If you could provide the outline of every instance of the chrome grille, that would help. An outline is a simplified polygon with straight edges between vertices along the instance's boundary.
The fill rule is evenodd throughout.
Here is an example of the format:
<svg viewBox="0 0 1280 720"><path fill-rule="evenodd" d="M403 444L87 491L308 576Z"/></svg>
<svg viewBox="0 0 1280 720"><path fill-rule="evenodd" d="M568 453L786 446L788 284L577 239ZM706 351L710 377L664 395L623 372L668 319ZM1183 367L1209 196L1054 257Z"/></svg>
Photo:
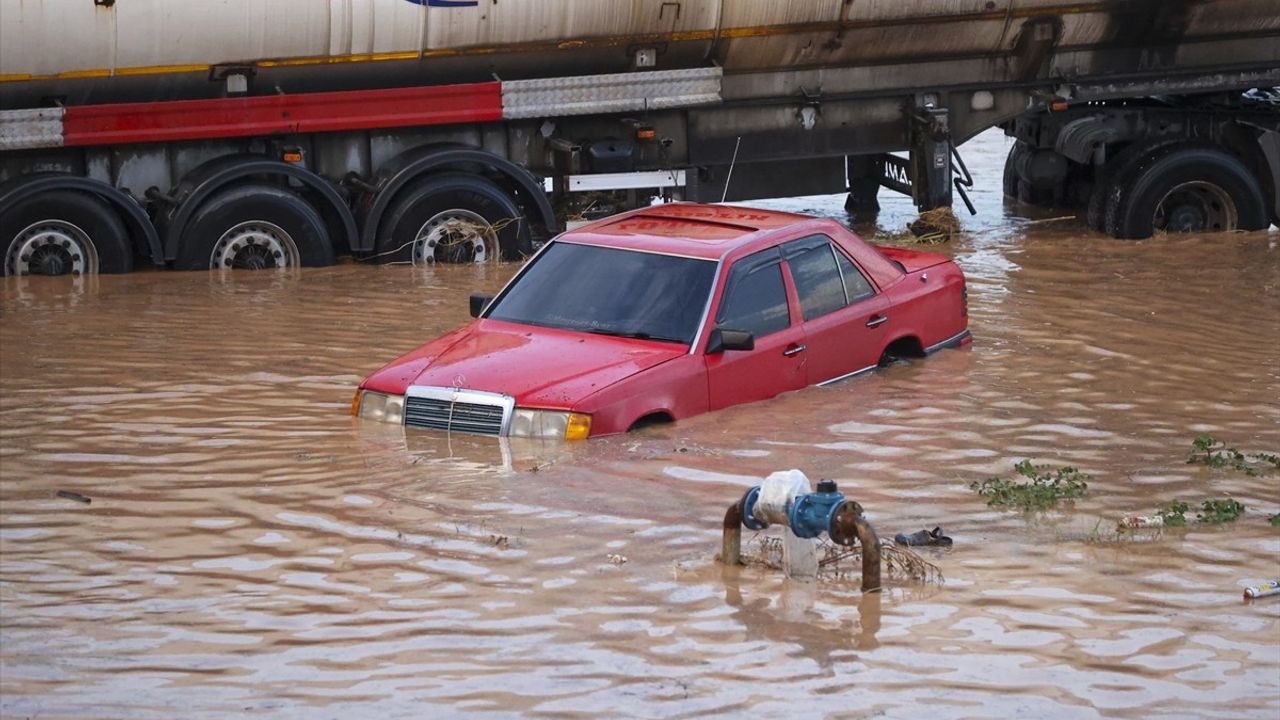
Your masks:
<svg viewBox="0 0 1280 720"><path fill-rule="evenodd" d="M404 417L405 425L414 427L489 435L500 435L504 424L505 408L500 405L484 404L458 401L454 402L445 399L410 396L406 398Z"/></svg>

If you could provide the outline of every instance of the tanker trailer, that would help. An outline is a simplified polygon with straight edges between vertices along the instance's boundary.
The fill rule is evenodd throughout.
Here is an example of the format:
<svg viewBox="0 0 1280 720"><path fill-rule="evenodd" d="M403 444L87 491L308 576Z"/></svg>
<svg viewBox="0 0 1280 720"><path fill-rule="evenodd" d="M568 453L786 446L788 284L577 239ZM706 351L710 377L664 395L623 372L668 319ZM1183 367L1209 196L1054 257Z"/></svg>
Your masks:
<svg viewBox="0 0 1280 720"><path fill-rule="evenodd" d="M0 0L0 250L5 274L123 272L142 261L179 269L324 265L345 252L376 261L453 262L520 257L557 230L580 193L636 205L655 195L717 201L850 190L850 207L873 208L879 186L910 193L922 210L952 202L957 144L995 124L1020 137L1006 184L1027 200L1062 202L1098 196L1102 214L1126 218L1123 230L1258 227L1258 196L1275 212L1277 155L1273 112L1227 101L1246 89L1280 84L1280 22L1272 0L1058 1L1042 0L792 0L290 0L190 3L173 0ZM1164 207L1148 167L1157 152L1205 192L1182 193L1174 200L1229 202L1235 209L1200 221L1190 209ZM1108 190L1141 171L1146 194ZM1159 107L1136 101L1160 95ZM1215 168L1195 178L1204 161Z"/></svg>

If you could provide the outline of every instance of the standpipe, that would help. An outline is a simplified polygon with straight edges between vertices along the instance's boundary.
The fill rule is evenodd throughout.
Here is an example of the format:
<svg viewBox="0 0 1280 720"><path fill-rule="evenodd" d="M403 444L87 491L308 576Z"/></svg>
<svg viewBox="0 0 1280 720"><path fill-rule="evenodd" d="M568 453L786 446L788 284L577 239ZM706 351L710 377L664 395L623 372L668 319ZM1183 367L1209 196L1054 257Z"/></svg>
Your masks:
<svg viewBox="0 0 1280 720"><path fill-rule="evenodd" d="M845 498L832 480L820 480L814 493L796 495L788 500L783 508L759 508L761 494L774 495L764 486L756 486L747 491L742 498L727 509L724 517L721 562L731 566L741 564L741 530L743 526L753 530L764 530L774 523L782 523L794 535L801 538L817 538L825 532L835 544L848 547L859 544L862 552L862 591L877 592L881 589L881 556L878 536L865 517L860 503Z"/></svg>

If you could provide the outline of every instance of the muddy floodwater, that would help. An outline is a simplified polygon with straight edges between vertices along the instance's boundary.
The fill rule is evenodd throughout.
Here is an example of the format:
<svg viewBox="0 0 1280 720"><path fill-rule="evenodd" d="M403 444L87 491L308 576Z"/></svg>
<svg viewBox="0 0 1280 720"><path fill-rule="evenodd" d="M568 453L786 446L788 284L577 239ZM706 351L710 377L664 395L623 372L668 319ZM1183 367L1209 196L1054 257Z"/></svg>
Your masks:
<svg viewBox="0 0 1280 720"><path fill-rule="evenodd" d="M376 267L353 264L292 274L142 272L79 284L44 278L0 282L0 712L5 718L113 717L150 718L696 717L1280 718L1280 598L1242 602L1242 587L1280 577L1280 476L1186 464L1192 439L1207 432L1246 452L1280 452L1280 231L1117 242L1058 215L1003 206L998 188L1005 139L990 133L963 148L980 178L968 234L941 248L969 274L972 345L846 381L643 431L566 446L436 434L353 420L348 413L355 384L382 363L467 320L467 293L498 290L515 267ZM889 577L884 593L863 596L854 577L805 585L762 567L724 568L715 561L724 509L768 472L791 468L832 480L862 504L882 537L942 525L955 548L920 551L946 578L939 584ZM967 486L1024 460L1077 467L1093 476L1084 498L1038 515L990 508ZM1152 532L1115 536L1116 520L1170 502L1231 497L1248 508L1236 523ZM844 218L840 196L761 203ZM907 201L884 194L880 227L895 230L911 215Z"/></svg>

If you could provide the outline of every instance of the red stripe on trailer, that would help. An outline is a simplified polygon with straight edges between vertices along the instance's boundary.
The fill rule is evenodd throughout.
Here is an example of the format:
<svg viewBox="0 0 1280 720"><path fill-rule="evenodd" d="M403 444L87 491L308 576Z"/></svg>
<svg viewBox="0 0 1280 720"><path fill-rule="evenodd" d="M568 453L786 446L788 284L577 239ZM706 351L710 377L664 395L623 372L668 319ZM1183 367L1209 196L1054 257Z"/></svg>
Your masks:
<svg viewBox="0 0 1280 720"><path fill-rule="evenodd" d="M172 141L275 134L321 132L492 121L502 119L501 83L495 82L397 89L333 92L205 100L176 101L67 107L63 121L64 146Z"/></svg>

